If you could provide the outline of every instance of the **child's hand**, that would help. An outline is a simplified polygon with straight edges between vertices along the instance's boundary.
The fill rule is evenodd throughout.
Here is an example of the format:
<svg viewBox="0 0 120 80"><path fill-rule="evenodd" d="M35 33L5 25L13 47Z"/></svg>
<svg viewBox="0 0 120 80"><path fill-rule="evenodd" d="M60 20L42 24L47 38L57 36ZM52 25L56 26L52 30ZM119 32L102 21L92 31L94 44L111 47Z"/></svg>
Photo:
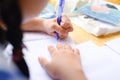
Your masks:
<svg viewBox="0 0 120 80"><path fill-rule="evenodd" d="M66 38L67 37L69 32L73 31L73 27L70 20L69 19L66 15L63 15L61 20L61 24L59 26L57 22L57 18L52 19L48 19L44 20L44 31L49 34L53 36L56 36L56 32L60 33L59 34L59 37L62 38Z"/></svg>
<svg viewBox="0 0 120 80"><path fill-rule="evenodd" d="M40 32L41 31L53 36L56 36L56 32L60 33L59 34L59 37L62 38L66 38L67 37L69 32L73 31L73 27L70 20L69 19L66 15L62 15L61 23L62 24L58 25L57 20L57 18L50 19L46 19L34 18L27 22L22 24L22 27L21 27L23 31L36 31Z"/></svg>
<svg viewBox="0 0 120 80"><path fill-rule="evenodd" d="M80 80L85 80L85 79L84 75L82 71L80 59L80 55L78 49L73 49L68 45L66 45L58 44L56 48L52 47L54 46L49 46L49 48L48 48L50 53L52 57L52 60L50 62L45 59L46 58L40 57L39 60L41 64L44 68L49 74L53 79L68 80L78 80L82 79Z"/></svg>

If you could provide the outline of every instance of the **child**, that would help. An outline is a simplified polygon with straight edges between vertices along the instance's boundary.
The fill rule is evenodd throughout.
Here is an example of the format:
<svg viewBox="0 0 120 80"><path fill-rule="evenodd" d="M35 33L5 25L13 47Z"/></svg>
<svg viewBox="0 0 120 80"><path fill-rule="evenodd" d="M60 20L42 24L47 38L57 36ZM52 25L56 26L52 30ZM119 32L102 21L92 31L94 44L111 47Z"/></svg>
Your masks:
<svg viewBox="0 0 120 80"><path fill-rule="evenodd" d="M62 21L60 25L57 24L57 18L49 19L33 19L37 14L41 12L48 2L48 0L0 0L0 54L5 53L3 52L7 44L9 43L13 46L12 55L12 59L13 61L24 74L26 76L29 78L29 71L27 66L23 57L23 53L22 50L24 47L24 45L22 41L23 36L22 31L41 31L51 35L55 36L55 33L58 32L60 37L61 38L65 38L69 35L67 34L73 30L72 25L70 22L70 21L67 16L63 15L62 17ZM3 63L7 66L9 65L6 63L4 63L5 60L3 60ZM81 65L78 64L80 68L80 74L81 72ZM62 53L68 50L64 49ZM70 48L68 49L72 50L72 48ZM66 53L70 53L72 52L68 52ZM44 61L43 59L42 61ZM48 72L50 72L49 70ZM74 59L73 60L74 62Z"/></svg>

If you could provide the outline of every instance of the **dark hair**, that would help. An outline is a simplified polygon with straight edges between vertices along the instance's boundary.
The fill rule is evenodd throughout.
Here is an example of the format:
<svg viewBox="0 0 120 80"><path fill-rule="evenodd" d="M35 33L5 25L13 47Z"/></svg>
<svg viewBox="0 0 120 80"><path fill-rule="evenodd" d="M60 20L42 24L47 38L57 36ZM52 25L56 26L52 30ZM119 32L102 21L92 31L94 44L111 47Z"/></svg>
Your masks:
<svg viewBox="0 0 120 80"><path fill-rule="evenodd" d="M6 34L6 41L7 41L12 44L13 48L13 60L22 71L23 67L24 69L26 68L22 66L26 66L26 64L23 58L23 54L22 50L23 46L22 39L23 38L22 31L20 27L21 26L22 18L21 10L19 6L18 0L1 0L0 5L0 17L3 22L6 26L7 27L7 31L5 32ZM27 70L23 70L23 74L24 72L27 76L28 75ZM28 69L27 66L26 69Z"/></svg>
<svg viewBox="0 0 120 80"><path fill-rule="evenodd" d="M21 47L22 43L22 32L20 28L22 18L20 9L18 4L18 0L3 0L3 2L1 12L1 16L2 20L5 24L7 28L7 39L13 46L15 48Z"/></svg>

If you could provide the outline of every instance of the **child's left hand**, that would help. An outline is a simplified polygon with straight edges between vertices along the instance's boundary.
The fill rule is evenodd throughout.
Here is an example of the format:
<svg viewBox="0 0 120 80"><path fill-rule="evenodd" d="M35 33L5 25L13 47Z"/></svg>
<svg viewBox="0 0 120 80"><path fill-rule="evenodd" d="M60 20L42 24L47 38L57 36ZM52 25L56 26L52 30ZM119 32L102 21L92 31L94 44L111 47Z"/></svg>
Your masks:
<svg viewBox="0 0 120 80"><path fill-rule="evenodd" d="M59 34L59 37L62 38L66 38L67 37L69 32L73 31L73 27L70 20L69 19L66 15L62 15L61 23L62 24L58 25L57 20L57 18L49 19L44 20L44 31L49 34L53 36L56 36L56 32L60 33Z"/></svg>

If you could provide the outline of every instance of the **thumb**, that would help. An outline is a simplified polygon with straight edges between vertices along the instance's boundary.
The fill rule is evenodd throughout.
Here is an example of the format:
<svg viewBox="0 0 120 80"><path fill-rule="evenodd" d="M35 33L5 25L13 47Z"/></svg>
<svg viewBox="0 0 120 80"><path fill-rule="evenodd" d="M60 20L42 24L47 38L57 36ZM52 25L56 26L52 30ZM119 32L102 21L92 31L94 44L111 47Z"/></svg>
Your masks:
<svg viewBox="0 0 120 80"><path fill-rule="evenodd" d="M52 78L55 78L53 72L54 74L54 72L51 66L50 65L50 64L47 59L43 57L39 57L39 59L38 57L39 61L42 66L48 73Z"/></svg>
<svg viewBox="0 0 120 80"><path fill-rule="evenodd" d="M46 71L49 65L49 63L47 59L43 57L40 57L38 58L41 65Z"/></svg>

